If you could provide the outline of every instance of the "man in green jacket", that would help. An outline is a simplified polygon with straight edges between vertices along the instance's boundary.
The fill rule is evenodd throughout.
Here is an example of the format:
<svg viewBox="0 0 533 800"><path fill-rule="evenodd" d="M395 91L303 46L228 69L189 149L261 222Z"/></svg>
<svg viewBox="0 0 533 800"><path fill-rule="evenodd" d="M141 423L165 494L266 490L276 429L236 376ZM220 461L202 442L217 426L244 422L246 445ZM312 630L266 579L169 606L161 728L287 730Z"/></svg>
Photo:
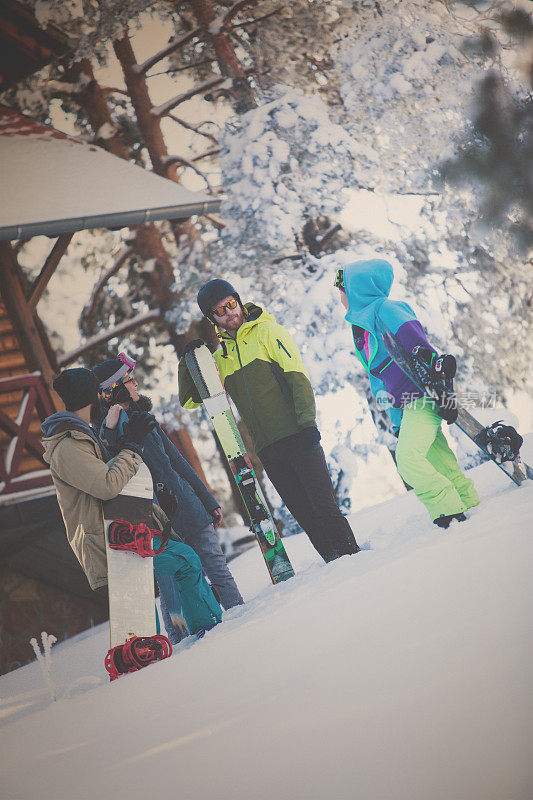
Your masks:
<svg viewBox="0 0 533 800"><path fill-rule="evenodd" d="M230 395L247 427L256 451L269 477L288 509L309 537L314 547L326 562L344 555L356 553L359 549L349 524L338 508L316 424L316 408L313 390L298 349L288 331L276 322L273 317L252 303L243 304L233 286L225 280L214 279L202 286L198 294L198 303L202 312L214 324L221 346L213 354L226 391ZM179 366L179 397L183 408L194 409L202 403L182 356ZM200 339L187 344L182 355L189 350L204 344Z"/></svg>

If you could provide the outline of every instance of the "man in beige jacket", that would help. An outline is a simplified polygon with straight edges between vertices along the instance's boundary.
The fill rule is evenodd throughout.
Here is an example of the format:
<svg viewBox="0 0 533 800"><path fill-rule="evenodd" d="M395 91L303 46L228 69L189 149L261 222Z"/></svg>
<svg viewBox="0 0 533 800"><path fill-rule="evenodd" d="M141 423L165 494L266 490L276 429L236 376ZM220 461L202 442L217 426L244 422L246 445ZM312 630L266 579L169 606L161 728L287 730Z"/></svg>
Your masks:
<svg viewBox="0 0 533 800"><path fill-rule="evenodd" d="M142 442L149 430L149 420L145 420L144 427L138 433L136 443L130 434L130 441L110 463L106 463L104 447L90 426L90 410L98 401L98 380L92 371L82 368L76 368L63 371L54 381L54 389L64 401L67 410L48 417L42 425L45 462L49 463L69 543L84 570L92 590L107 584L107 573L102 502L117 496L137 471L141 460Z"/></svg>
<svg viewBox="0 0 533 800"><path fill-rule="evenodd" d="M66 530L68 540L94 591L107 584L107 568L104 531L103 501L116 497L139 468L144 440L157 423L151 414L140 412L130 417L127 435L115 457L111 458L104 445L90 425L91 413L97 411L99 380L92 371L84 368L74 368L63 371L54 381L53 387L65 404L66 411L52 414L42 423L44 459L49 464ZM155 557L158 571L173 576L177 583L183 602L183 614L191 634L203 632L221 619L221 609L203 575L199 558L189 546L171 539L163 552ZM158 507L154 506L154 528L161 528L166 519Z"/></svg>

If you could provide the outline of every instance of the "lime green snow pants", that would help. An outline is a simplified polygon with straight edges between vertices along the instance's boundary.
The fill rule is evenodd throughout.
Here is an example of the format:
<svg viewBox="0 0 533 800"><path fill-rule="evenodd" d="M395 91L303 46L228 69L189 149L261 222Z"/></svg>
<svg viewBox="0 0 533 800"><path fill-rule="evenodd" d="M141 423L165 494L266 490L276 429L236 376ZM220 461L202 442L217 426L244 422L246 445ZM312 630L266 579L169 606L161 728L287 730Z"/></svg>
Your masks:
<svg viewBox="0 0 533 800"><path fill-rule="evenodd" d="M433 521L441 516L460 513L479 504L479 498L472 481L463 474L453 452L450 448L441 429L442 419L439 415L432 400L424 396L405 406L403 412L396 452L397 468L403 479L412 487L416 495L426 507Z"/></svg>

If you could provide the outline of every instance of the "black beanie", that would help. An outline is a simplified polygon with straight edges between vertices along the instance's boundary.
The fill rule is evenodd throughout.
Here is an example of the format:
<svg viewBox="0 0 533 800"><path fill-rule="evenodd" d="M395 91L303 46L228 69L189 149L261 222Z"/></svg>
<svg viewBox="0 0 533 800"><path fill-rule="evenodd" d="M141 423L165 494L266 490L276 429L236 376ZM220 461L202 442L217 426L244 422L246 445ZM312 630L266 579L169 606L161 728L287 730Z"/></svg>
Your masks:
<svg viewBox="0 0 533 800"><path fill-rule="evenodd" d="M200 289L197 296L197 301L201 311L205 316L209 318L211 314L211 309L215 306L222 300L228 296L233 295L240 301L239 296L234 287L229 282L222 279L212 279L203 285Z"/></svg>
<svg viewBox="0 0 533 800"><path fill-rule="evenodd" d="M65 405L66 411L76 411L90 405L95 402L98 396L99 380L93 371L82 367L63 370L53 381L53 387L55 391L60 397Z"/></svg>

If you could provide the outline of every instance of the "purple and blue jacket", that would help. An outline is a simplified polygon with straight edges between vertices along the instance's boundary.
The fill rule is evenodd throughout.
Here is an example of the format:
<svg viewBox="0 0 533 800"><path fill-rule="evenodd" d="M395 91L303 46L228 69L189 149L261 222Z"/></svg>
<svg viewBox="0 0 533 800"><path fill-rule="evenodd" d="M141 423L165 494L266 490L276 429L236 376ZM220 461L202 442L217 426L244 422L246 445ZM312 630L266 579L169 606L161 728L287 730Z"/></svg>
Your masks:
<svg viewBox="0 0 533 800"><path fill-rule="evenodd" d="M369 375L372 392L389 414L394 430L400 429L403 405L424 394L405 374L389 355L378 329L380 323L391 331L409 351L417 345L421 345L435 352L427 339L423 329L414 312L407 303L389 300L388 296L394 279L392 266L386 260L372 259L353 263L343 269L344 285L350 308L344 319L351 323L356 353Z"/></svg>

